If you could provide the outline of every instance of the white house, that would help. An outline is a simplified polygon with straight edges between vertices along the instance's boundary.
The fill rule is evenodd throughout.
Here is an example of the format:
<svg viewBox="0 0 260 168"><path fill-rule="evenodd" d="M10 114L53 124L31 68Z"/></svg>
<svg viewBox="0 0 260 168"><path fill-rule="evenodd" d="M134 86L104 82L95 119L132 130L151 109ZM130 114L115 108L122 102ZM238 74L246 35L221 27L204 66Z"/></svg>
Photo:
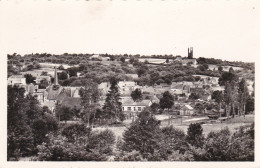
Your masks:
<svg viewBox="0 0 260 168"><path fill-rule="evenodd" d="M128 117L135 116L142 111L143 111L143 109L149 106L151 106L152 103L151 100L144 100L137 102L135 102L131 99L123 99L122 102L122 110L126 115Z"/></svg>
<svg viewBox="0 0 260 168"><path fill-rule="evenodd" d="M13 75L9 77L8 80L8 85L13 85L11 86L16 85L26 85L26 78L22 75Z"/></svg>
<svg viewBox="0 0 260 168"><path fill-rule="evenodd" d="M189 105L185 104L187 105L182 106L180 109L180 115L184 116L188 116L193 114L194 113L194 109Z"/></svg>

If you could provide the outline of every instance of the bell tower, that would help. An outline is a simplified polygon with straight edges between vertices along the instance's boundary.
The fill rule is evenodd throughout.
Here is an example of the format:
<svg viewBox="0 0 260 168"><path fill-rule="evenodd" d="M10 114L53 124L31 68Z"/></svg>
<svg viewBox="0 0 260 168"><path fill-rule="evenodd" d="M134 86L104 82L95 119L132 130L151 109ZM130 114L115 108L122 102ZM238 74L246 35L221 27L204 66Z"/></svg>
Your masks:
<svg viewBox="0 0 260 168"><path fill-rule="evenodd" d="M189 47L188 50L188 59L193 59L193 47Z"/></svg>

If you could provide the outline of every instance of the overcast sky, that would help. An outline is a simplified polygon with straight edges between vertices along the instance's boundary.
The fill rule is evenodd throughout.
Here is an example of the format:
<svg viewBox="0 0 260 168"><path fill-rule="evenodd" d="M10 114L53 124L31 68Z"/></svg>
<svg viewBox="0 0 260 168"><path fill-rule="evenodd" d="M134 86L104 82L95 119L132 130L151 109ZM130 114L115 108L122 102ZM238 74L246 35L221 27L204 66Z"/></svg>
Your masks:
<svg viewBox="0 0 260 168"><path fill-rule="evenodd" d="M260 42L260 1L247 1L243 0L233 1L220 1L188 0L148 1L150 0L134 1L121 1L117 0L111 1L65 1L57 0L41 2L37 1L17 1L12 2L0 1L0 38L1 54L6 53L11 54L15 52L20 54L37 53L43 53L44 52L56 54L66 53L84 53L139 54L143 55L160 54L169 54L187 56L187 48L192 46L194 49L194 57L209 57L218 58L226 60L247 61L254 61L259 54Z"/></svg>

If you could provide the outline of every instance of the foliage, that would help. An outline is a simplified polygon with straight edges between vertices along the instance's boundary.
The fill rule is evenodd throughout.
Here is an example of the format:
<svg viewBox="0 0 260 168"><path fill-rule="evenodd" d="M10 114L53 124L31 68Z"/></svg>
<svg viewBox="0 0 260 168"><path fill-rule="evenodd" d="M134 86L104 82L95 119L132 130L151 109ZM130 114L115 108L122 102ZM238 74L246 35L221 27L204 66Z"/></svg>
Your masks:
<svg viewBox="0 0 260 168"><path fill-rule="evenodd" d="M25 74L24 76L26 79L26 84L35 83L36 78L34 77L30 74Z"/></svg>
<svg viewBox="0 0 260 168"><path fill-rule="evenodd" d="M38 159L48 161L103 161L107 160L109 155L112 151L112 147L115 141L115 137L113 133L109 130L105 130L100 132L89 132L86 134L77 135L74 141L69 140L65 137L61 135L54 135L50 134L49 137L50 141L37 146L38 152ZM82 130L79 131L83 134Z"/></svg>
<svg viewBox="0 0 260 168"><path fill-rule="evenodd" d="M208 135L202 148L197 149L193 147L192 149L194 158L197 161L254 161L254 137L252 137L252 132L254 131L254 127L252 125L250 128L246 127L242 127L232 135L231 134L228 128L223 129L217 132L210 132Z"/></svg>
<svg viewBox="0 0 260 168"><path fill-rule="evenodd" d="M160 122L153 117L148 110L145 109L144 111L140 113L136 121L134 121L128 129L124 132L123 136L123 140L124 142L122 148L123 151L131 151L135 150L140 152L144 158L148 158L149 155L152 155L156 153L154 152L160 148L159 144L161 137Z"/></svg>
<svg viewBox="0 0 260 168"><path fill-rule="evenodd" d="M122 103L118 100L120 99L120 95L117 83L118 83L118 80L114 77L113 76L110 80L110 89L107 95L106 96L105 103L103 107L103 111L104 115L103 118L107 119L113 122L122 122L125 118L124 114L122 110Z"/></svg>
<svg viewBox="0 0 260 168"><path fill-rule="evenodd" d="M160 99L159 105L160 103L160 108L165 109L170 109L174 104L174 97L169 93L171 92L167 91L163 93L163 97Z"/></svg>
<svg viewBox="0 0 260 168"><path fill-rule="evenodd" d="M84 83L84 87L80 89L79 93L81 97L81 102L82 110L80 114L80 115L83 121L88 123L88 127L90 123L90 115L96 112L96 110L97 102L99 98L99 94L98 87L97 83L96 83L91 80L86 80L81 82Z"/></svg>
<svg viewBox="0 0 260 168"><path fill-rule="evenodd" d="M254 105L255 107L255 102L253 101L255 101L253 97L249 97L246 101L246 106L245 107L246 113L252 112L256 109L255 108Z"/></svg>
<svg viewBox="0 0 260 168"><path fill-rule="evenodd" d="M223 72L220 78L219 79L219 83L222 87L223 86L228 82L232 82L233 81L237 82L238 81L238 77L235 73L229 72Z"/></svg>
<svg viewBox="0 0 260 168"><path fill-rule="evenodd" d="M65 106L57 105L56 108L56 114L55 112L57 119L58 117L59 121L65 121L69 120L73 118L73 113L71 109L69 107Z"/></svg>
<svg viewBox="0 0 260 168"><path fill-rule="evenodd" d="M89 137L91 130L91 128L87 128L85 124L81 124L75 123L77 124L72 124L65 127L62 131L62 135L66 137L67 138L69 142L77 141L78 138L84 136L85 136Z"/></svg>
<svg viewBox="0 0 260 168"><path fill-rule="evenodd" d="M42 79L44 80L41 80L39 85L39 89L46 89L49 85L48 81L46 79Z"/></svg>
<svg viewBox="0 0 260 168"><path fill-rule="evenodd" d="M200 98L200 95L196 93L191 93L189 97L189 100L196 100Z"/></svg>
<svg viewBox="0 0 260 168"><path fill-rule="evenodd" d="M141 90L137 88L137 89L134 90L131 94L132 99L135 101L140 101L142 98L142 91Z"/></svg>
<svg viewBox="0 0 260 168"><path fill-rule="evenodd" d="M193 146L198 147L202 147L203 145L204 140L203 131L203 127L202 129L201 124L197 123L191 123L188 128L186 140L187 140L187 142Z"/></svg>
<svg viewBox="0 0 260 168"><path fill-rule="evenodd" d="M67 75L66 71L62 71L61 73L57 73L58 75L58 79L60 80L64 80L68 79L68 73Z"/></svg>
<svg viewBox="0 0 260 168"><path fill-rule="evenodd" d="M115 134L110 130L106 129L106 130L98 132L92 132L89 137L89 143L87 147L92 150L95 149L93 150L97 151L102 154L112 154L112 145L114 145L115 141Z"/></svg>

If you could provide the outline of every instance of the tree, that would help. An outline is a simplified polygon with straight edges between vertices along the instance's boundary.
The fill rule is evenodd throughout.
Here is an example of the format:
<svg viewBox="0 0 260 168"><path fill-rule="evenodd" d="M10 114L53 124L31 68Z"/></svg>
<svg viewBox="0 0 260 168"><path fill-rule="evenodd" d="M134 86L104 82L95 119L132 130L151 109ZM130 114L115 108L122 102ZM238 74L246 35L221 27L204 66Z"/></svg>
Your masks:
<svg viewBox="0 0 260 168"><path fill-rule="evenodd" d="M218 71L222 72L223 71L223 67L221 66L219 66L218 69Z"/></svg>
<svg viewBox="0 0 260 168"><path fill-rule="evenodd" d="M123 57L121 57L120 60L123 64L125 62L125 58Z"/></svg>
<svg viewBox="0 0 260 168"><path fill-rule="evenodd" d="M231 113L234 117L235 111L235 105L238 104L237 97L238 99L238 79L239 79L237 75L231 69L230 72L223 72L220 78L219 79L219 84L223 86L225 86L224 97L225 106L226 112L226 116L227 114L228 118Z"/></svg>
<svg viewBox="0 0 260 168"><path fill-rule="evenodd" d="M152 105L150 106L152 113L152 114L156 114L158 111L159 107L160 107L158 103L152 103Z"/></svg>
<svg viewBox="0 0 260 168"><path fill-rule="evenodd" d="M215 102L217 102L219 106L219 111L221 108L221 103L222 103L224 99L224 95L222 91L217 91L219 90L213 92L211 97L213 97L211 98L215 100ZM221 113L220 116L221 118Z"/></svg>
<svg viewBox="0 0 260 168"><path fill-rule="evenodd" d="M238 95L239 107L238 105L239 110L237 111L239 111L239 115L241 115L241 110L243 115L244 113L245 115L246 109L246 103L249 96L247 85L245 80L244 78L239 82L238 87Z"/></svg>
<svg viewBox="0 0 260 168"><path fill-rule="evenodd" d="M58 105L56 108L56 117L60 120L58 121L63 121L67 122L65 121L72 119L73 115L73 113L72 113L70 108L65 106Z"/></svg>
<svg viewBox="0 0 260 168"><path fill-rule="evenodd" d="M87 122L87 123L89 127L90 121L90 116L93 112L94 116L96 111L97 102L99 98L99 94L98 87L97 83L96 83L91 80L83 80L82 82L84 86L85 87L81 88L79 93L81 97L81 103L82 109L81 114L80 114L83 120L83 121Z"/></svg>
<svg viewBox="0 0 260 168"><path fill-rule="evenodd" d="M186 137L187 142L196 147L202 147L203 145L204 138L203 133L203 129L199 123L194 123L196 124L191 123L188 128L187 135L187 139Z"/></svg>
<svg viewBox="0 0 260 168"><path fill-rule="evenodd" d="M66 139L67 137L69 142L77 141L80 137L85 136L89 137L89 136L91 132L91 128L87 128L85 124L81 124L75 123L77 124L72 124L67 126L63 129L61 133L62 133L62 135L66 137Z"/></svg>
<svg viewBox="0 0 260 168"><path fill-rule="evenodd" d="M201 64L203 65L199 65L198 68L202 71L204 71L208 69L210 67L206 64Z"/></svg>
<svg viewBox="0 0 260 168"><path fill-rule="evenodd" d="M44 80L41 80L39 85L39 89L44 89L48 87L49 85L48 81L46 79L42 79Z"/></svg>
<svg viewBox="0 0 260 168"><path fill-rule="evenodd" d="M184 154L187 150L188 152L189 147L187 141L185 141L186 136L183 130L175 128L173 126L170 126L162 128L163 137L162 144L163 144L162 146L164 149L166 154L169 155L170 155L176 151L178 151L179 154Z"/></svg>
<svg viewBox="0 0 260 168"><path fill-rule="evenodd" d="M61 73L58 73L58 77L60 80L64 80L68 79L68 73L67 75L66 71L62 71Z"/></svg>
<svg viewBox="0 0 260 168"><path fill-rule="evenodd" d="M169 58L167 58L166 61L166 63L169 63Z"/></svg>
<svg viewBox="0 0 260 168"><path fill-rule="evenodd" d="M148 158L149 156L153 155L158 151L160 147L159 144L161 137L160 121L156 120L147 109L143 109L145 110L141 112L138 117L124 133L123 136L123 141L122 150L130 152L131 151L135 150L141 153L141 154L144 158Z"/></svg>
<svg viewBox="0 0 260 168"><path fill-rule="evenodd" d="M246 102L245 111L246 113L253 112L255 109L255 102L253 101L255 101L253 97L248 97L247 101Z"/></svg>
<svg viewBox="0 0 260 168"><path fill-rule="evenodd" d="M110 82L110 89L106 97L105 103L103 107L104 117L105 119L109 119L110 121L110 123L115 122L122 122L125 118L124 114L122 110L122 103L118 100L120 99L120 95L117 83L118 83L118 81L115 77L111 77Z"/></svg>
<svg viewBox="0 0 260 168"><path fill-rule="evenodd" d="M36 78L31 75L32 74L25 74L24 77L26 78L26 82L27 84L34 83L35 83Z"/></svg>
<svg viewBox="0 0 260 168"><path fill-rule="evenodd" d="M132 99L135 101L140 101L142 98L142 91L141 90L137 88L137 89L134 90L131 94Z"/></svg>
<svg viewBox="0 0 260 168"><path fill-rule="evenodd" d="M163 93L163 96L160 100L159 105L160 103L160 108L164 109L168 109L168 113L169 117L168 124L170 124L170 117L169 110L174 104L174 96L171 95L169 91L167 91Z"/></svg>
<svg viewBox="0 0 260 168"><path fill-rule="evenodd" d="M146 66L140 66L142 67L138 67L137 71L138 77L140 77L146 74L146 73L148 69L148 67Z"/></svg>
<svg viewBox="0 0 260 168"><path fill-rule="evenodd" d="M151 71L150 74L150 85L154 85L159 78L160 78L160 74L156 71Z"/></svg>
<svg viewBox="0 0 260 168"><path fill-rule="evenodd" d="M237 82L238 81L238 77L235 73L227 72L223 72L220 78L219 79L219 85L224 86L225 86L226 81L227 82L231 82L232 81Z"/></svg>

